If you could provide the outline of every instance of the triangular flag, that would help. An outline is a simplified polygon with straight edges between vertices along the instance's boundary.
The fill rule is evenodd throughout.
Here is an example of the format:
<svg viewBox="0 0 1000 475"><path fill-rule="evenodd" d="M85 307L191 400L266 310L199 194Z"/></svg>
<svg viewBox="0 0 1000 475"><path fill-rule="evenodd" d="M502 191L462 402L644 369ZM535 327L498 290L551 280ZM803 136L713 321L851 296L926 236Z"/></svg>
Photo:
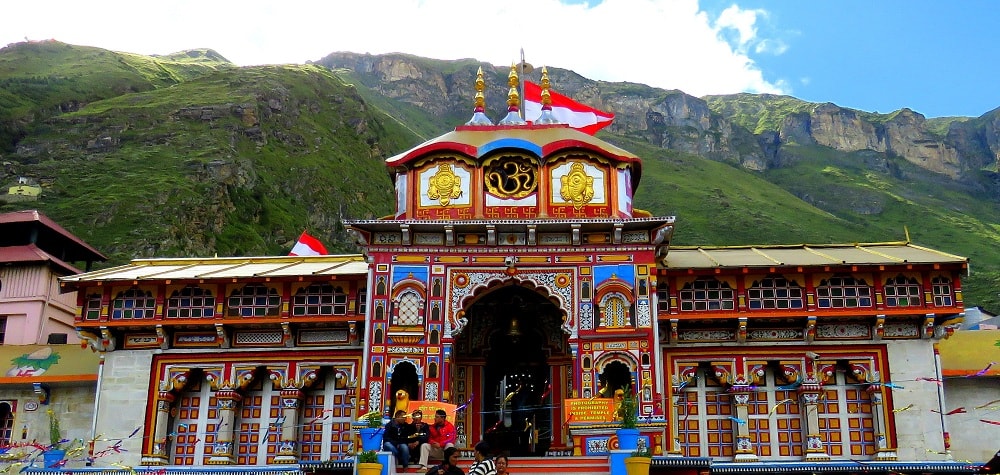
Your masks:
<svg viewBox="0 0 1000 475"><path fill-rule="evenodd" d="M614 118L614 113L605 112L577 102L550 89L551 107L552 114L557 120L583 132L593 135L602 128L610 124ZM542 107L541 98L541 86L525 80L524 85L524 102L525 120L531 122L537 120L541 114Z"/></svg>
<svg viewBox="0 0 1000 475"><path fill-rule="evenodd" d="M303 231L297 242L293 247L289 254L291 256L307 256L326 255L328 252L324 245L317 239Z"/></svg>

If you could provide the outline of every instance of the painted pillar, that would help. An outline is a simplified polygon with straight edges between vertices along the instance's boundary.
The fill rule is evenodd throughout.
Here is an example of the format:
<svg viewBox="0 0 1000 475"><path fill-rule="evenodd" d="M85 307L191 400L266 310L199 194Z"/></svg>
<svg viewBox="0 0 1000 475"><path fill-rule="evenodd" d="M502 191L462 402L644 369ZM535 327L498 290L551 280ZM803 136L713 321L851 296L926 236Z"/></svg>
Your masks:
<svg viewBox="0 0 1000 475"><path fill-rule="evenodd" d="M821 386L815 383L811 384L806 383L799 387L799 396L804 412L804 417L803 422L806 434L805 447L805 459L811 461L829 460L830 456L826 453L819 430L818 413L818 406L821 393Z"/></svg>
<svg viewBox="0 0 1000 475"><path fill-rule="evenodd" d="M299 419L300 406L304 395L300 389L284 389L280 391L281 407L280 431L279 436L278 453L274 460L275 464L294 464L298 463L298 426L296 423Z"/></svg>
<svg viewBox="0 0 1000 475"><path fill-rule="evenodd" d="M151 451L143 457L143 465L166 465L168 457L167 450L168 444L167 433L170 409L175 399L175 395L170 392L159 392L156 402L156 411L154 415L152 438Z"/></svg>
<svg viewBox="0 0 1000 475"><path fill-rule="evenodd" d="M753 445L750 439L749 429L748 408L750 395L753 390L751 386L735 385L730 388L733 393L733 400L735 404L736 419L736 437L735 456L734 460L738 462L754 462L758 460L754 450Z"/></svg>
<svg viewBox="0 0 1000 475"><path fill-rule="evenodd" d="M234 438L235 410L242 397L238 392L231 390L220 390L215 393L218 403L217 409L220 419L216 434L216 439L213 447L212 454L207 462L210 465L226 465L235 463L234 452Z"/></svg>

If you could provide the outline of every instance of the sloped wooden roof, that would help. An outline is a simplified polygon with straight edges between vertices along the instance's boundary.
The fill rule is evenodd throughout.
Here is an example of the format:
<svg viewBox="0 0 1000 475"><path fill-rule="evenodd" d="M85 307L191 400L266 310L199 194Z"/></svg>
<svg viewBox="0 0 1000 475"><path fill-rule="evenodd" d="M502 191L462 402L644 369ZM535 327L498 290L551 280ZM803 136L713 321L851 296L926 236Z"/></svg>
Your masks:
<svg viewBox="0 0 1000 475"><path fill-rule="evenodd" d="M362 275L368 273L368 264L363 256L358 254L350 255L250 257L199 258L153 259L138 259L121 266L59 278L64 287L78 287L82 284L92 282L174 280L209 279L245 279L263 277Z"/></svg>
<svg viewBox="0 0 1000 475"><path fill-rule="evenodd" d="M671 246L667 255L661 258L660 265L667 269L701 269L794 266L860 265L933 264L968 264L967 258L904 242L881 243L775 245L769 246L725 246L715 247Z"/></svg>

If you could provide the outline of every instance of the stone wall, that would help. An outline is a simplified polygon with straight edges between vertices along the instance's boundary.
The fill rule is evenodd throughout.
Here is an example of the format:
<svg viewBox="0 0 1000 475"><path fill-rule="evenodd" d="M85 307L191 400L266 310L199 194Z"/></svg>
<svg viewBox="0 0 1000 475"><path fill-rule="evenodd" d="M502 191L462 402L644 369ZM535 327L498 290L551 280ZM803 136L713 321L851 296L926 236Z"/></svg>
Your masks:
<svg viewBox="0 0 1000 475"><path fill-rule="evenodd" d="M900 461L947 460L944 451L944 439L940 416L931 410L939 410L939 386L934 381L924 381L919 378L936 378L935 359L931 340L899 340L886 342L889 358L890 380L896 387L886 391L886 401L891 400L894 412L897 446L897 454ZM883 380L888 379L883 374Z"/></svg>
<svg viewBox="0 0 1000 475"><path fill-rule="evenodd" d="M146 431L145 423L152 358L153 354L152 350L109 351L106 355L97 412L97 434L103 434L103 439L113 439L109 441L97 441L94 451L98 452L114 444L117 439L123 439L121 445L122 453L100 458L95 461L95 466L108 467L112 463L119 463L129 466L139 466L144 446L142 437ZM143 427L132 437L128 437L139 426Z"/></svg>
<svg viewBox="0 0 1000 475"><path fill-rule="evenodd" d="M1000 421L1000 394L1000 377L992 377L969 378L961 377L949 378L945 380L946 399L945 412L964 407L967 412L945 416L947 426L950 435L952 456L956 460L970 460L974 462L987 462L1000 448L1000 425L985 423L980 420Z"/></svg>

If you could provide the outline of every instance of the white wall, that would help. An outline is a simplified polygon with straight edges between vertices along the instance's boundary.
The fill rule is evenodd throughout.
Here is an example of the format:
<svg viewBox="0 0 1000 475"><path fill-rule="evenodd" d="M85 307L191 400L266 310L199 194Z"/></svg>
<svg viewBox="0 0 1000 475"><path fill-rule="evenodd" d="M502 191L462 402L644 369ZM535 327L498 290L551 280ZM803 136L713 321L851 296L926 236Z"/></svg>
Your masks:
<svg viewBox="0 0 1000 475"><path fill-rule="evenodd" d="M97 411L97 435L112 441L97 441L94 450L98 452L114 444L117 439L124 439L121 444L122 453L100 458L95 461L95 467L109 467L111 463L119 463L129 466L139 466L143 449L143 436L146 431L145 422L153 350L130 350L106 353ZM144 426L132 438L128 437L138 426Z"/></svg>

